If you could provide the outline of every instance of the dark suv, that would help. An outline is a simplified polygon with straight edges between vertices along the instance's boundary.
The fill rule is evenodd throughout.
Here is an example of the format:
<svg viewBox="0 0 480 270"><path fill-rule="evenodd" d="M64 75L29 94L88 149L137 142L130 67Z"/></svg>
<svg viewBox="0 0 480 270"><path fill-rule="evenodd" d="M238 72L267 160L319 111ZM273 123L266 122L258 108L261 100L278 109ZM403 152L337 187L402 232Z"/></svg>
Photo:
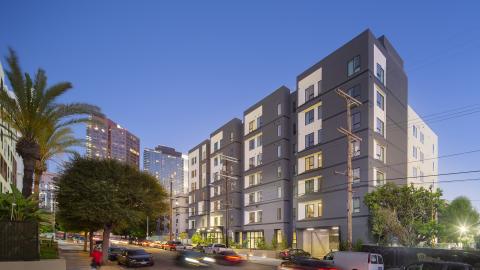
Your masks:
<svg viewBox="0 0 480 270"><path fill-rule="evenodd" d="M405 267L405 270L473 270L472 266L468 264L459 262L417 262L409 265Z"/></svg>

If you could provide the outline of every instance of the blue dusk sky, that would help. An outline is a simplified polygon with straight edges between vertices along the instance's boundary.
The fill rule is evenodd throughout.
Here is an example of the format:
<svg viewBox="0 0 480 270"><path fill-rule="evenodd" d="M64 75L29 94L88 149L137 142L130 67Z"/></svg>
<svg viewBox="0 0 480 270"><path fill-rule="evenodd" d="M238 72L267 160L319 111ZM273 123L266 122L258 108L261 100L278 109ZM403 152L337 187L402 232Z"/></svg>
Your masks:
<svg viewBox="0 0 480 270"><path fill-rule="evenodd" d="M33 73L39 66L45 69L51 83L66 80L73 83L74 88L62 101L82 101L99 105L105 114L140 137L142 149L160 144L172 146L183 152L187 151L232 117L242 117L243 110L282 85L295 89L295 76L369 27L376 36L386 35L405 61L405 69L409 79L409 102L420 115L429 115L469 106L473 108L472 113L441 117L431 121L430 126L439 136L439 156L479 149L480 90L478 80L480 72L480 2L476 1L443 1L179 1L4 1L0 2L0 53L3 64L9 45L17 51L24 69ZM480 152L438 160L440 173L445 173L480 169ZM447 200L463 194L469 196L480 210L480 180L462 182L444 183L440 184ZM480 179L480 173L439 177L440 181L455 179ZM78 136L85 136L85 127L78 127Z"/></svg>

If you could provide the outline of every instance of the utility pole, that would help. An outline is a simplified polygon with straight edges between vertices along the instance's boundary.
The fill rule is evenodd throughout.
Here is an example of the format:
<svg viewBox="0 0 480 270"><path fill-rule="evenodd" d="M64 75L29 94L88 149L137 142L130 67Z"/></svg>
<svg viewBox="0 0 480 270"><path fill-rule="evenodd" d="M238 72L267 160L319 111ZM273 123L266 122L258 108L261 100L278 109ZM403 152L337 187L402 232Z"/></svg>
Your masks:
<svg viewBox="0 0 480 270"><path fill-rule="evenodd" d="M359 106L363 103L352 97L340 89L336 89L337 94L345 100L347 109L347 129L341 127L337 130L347 136L347 172L346 170L347 177L347 249L352 251L352 220L353 196L352 185L353 181L352 162L352 142L357 141L361 141L361 138L354 134L351 129L352 129L351 108L353 106Z"/></svg>
<svg viewBox="0 0 480 270"><path fill-rule="evenodd" d="M149 217L147 214L147 226L146 235L146 239L149 239Z"/></svg>
<svg viewBox="0 0 480 270"><path fill-rule="evenodd" d="M170 206L169 223L169 240L172 241L173 239L172 224L173 226L173 195L172 197L173 189L173 182L174 174L171 175L170 184Z"/></svg>
<svg viewBox="0 0 480 270"><path fill-rule="evenodd" d="M229 199L228 195L229 195L228 183L230 179L234 179L235 180L239 178L231 176L230 175L228 168L228 161L232 162L233 163L237 163L240 161L239 160L233 157L228 156L221 154L220 157L222 159L224 166L224 173L219 176L224 177L225 181L225 194L226 199L225 208L225 241L227 249L229 246L228 232L229 228L229 210L230 206Z"/></svg>

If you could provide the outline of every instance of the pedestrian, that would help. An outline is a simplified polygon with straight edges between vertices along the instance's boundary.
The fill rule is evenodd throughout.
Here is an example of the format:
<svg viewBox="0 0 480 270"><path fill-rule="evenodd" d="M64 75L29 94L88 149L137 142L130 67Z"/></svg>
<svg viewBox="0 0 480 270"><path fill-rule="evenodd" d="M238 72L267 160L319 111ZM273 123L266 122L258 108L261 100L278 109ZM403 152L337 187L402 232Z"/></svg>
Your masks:
<svg viewBox="0 0 480 270"><path fill-rule="evenodd" d="M95 248L91 255L92 257L91 266L92 270L95 269L100 269L101 264L102 260L103 253L102 252L99 248Z"/></svg>

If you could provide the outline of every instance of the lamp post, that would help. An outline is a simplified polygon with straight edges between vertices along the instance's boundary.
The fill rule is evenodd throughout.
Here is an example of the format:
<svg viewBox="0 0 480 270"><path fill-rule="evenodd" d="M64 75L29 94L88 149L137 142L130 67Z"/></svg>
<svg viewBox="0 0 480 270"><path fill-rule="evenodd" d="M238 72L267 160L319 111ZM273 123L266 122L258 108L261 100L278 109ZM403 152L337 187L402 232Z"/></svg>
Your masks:
<svg viewBox="0 0 480 270"><path fill-rule="evenodd" d="M173 185L174 177L176 176L176 172L173 172L171 176L170 177L170 205L169 224L169 240L172 241L173 239L173 234L172 230L173 226L173 193Z"/></svg>
<svg viewBox="0 0 480 270"><path fill-rule="evenodd" d="M12 203L11 206L11 221L13 221L14 208L16 205L16 203Z"/></svg>

